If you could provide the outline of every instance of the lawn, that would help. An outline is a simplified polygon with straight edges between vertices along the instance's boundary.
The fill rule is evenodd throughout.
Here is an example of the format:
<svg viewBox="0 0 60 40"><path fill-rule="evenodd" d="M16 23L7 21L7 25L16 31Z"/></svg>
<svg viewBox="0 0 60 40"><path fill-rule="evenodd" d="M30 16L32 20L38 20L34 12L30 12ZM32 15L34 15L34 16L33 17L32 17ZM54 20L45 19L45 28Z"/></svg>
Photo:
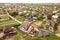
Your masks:
<svg viewBox="0 0 60 40"><path fill-rule="evenodd" d="M16 16L15 18L20 21L23 22L25 18L26 17L21 16L23 17L19 16Z"/></svg>
<svg viewBox="0 0 60 40"><path fill-rule="evenodd" d="M17 22L10 22L12 23L2 24L1 23L0 28L7 26L12 26L19 25L19 23Z"/></svg>

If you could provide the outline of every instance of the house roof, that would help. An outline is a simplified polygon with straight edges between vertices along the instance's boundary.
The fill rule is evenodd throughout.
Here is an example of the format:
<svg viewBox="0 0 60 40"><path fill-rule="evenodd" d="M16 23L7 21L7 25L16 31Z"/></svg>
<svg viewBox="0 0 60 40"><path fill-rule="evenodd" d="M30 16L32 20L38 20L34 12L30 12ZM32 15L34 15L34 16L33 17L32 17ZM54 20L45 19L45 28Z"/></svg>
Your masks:
<svg viewBox="0 0 60 40"><path fill-rule="evenodd" d="M38 34L40 37L43 36L48 36L49 34L50 33L44 30L40 30L39 29Z"/></svg>
<svg viewBox="0 0 60 40"><path fill-rule="evenodd" d="M54 27L55 24L56 23L51 20L48 20L46 21L47 23L48 24L52 27Z"/></svg>
<svg viewBox="0 0 60 40"><path fill-rule="evenodd" d="M52 18L58 18L58 15L53 15Z"/></svg>
<svg viewBox="0 0 60 40"><path fill-rule="evenodd" d="M30 24L28 21L24 21L20 26L21 29L22 27L26 30L29 28Z"/></svg>

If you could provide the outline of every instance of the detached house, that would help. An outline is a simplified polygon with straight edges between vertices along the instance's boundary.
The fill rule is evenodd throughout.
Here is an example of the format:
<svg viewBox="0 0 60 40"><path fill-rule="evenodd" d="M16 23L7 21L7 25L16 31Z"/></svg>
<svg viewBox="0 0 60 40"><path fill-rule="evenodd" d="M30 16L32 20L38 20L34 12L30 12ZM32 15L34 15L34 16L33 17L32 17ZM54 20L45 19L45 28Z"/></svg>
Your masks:
<svg viewBox="0 0 60 40"><path fill-rule="evenodd" d="M20 30L24 31L25 33L27 31L30 25L30 23L26 21L24 21L20 26Z"/></svg>
<svg viewBox="0 0 60 40"><path fill-rule="evenodd" d="M26 17L25 21L32 22L33 20L31 16L27 16L29 17Z"/></svg>
<svg viewBox="0 0 60 40"><path fill-rule="evenodd" d="M45 36L49 36L50 33L44 30L40 30L39 28L38 35L38 36L42 37Z"/></svg>
<svg viewBox="0 0 60 40"><path fill-rule="evenodd" d="M19 28L20 30L29 34L34 34L35 30L34 27L32 27L30 22L26 21L24 21L20 26Z"/></svg>
<svg viewBox="0 0 60 40"><path fill-rule="evenodd" d="M50 31L54 32L54 30L55 22L54 22L51 20L47 20L46 23L46 28Z"/></svg>
<svg viewBox="0 0 60 40"><path fill-rule="evenodd" d="M58 18L58 15L53 15L52 18L53 21L56 22Z"/></svg>

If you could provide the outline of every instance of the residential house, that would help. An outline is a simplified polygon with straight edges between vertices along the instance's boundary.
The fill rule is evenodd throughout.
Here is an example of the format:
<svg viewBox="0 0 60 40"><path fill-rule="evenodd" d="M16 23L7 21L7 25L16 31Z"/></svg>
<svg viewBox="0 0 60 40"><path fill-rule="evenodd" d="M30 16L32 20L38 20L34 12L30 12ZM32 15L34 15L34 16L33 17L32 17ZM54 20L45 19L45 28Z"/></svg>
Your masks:
<svg viewBox="0 0 60 40"><path fill-rule="evenodd" d="M53 13L56 13L60 10L54 10Z"/></svg>
<svg viewBox="0 0 60 40"><path fill-rule="evenodd" d="M50 31L54 32L54 30L55 22L51 20L46 20L46 29L48 29Z"/></svg>
<svg viewBox="0 0 60 40"><path fill-rule="evenodd" d="M37 19L37 17L33 17L33 21L36 21Z"/></svg>
<svg viewBox="0 0 60 40"><path fill-rule="evenodd" d="M31 22L33 21L33 18L31 16L27 16L25 20Z"/></svg>
<svg viewBox="0 0 60 40"><path fill-rule="evenodd" d="M52 18L53 21L56 22L58 18L58 15L53 15Z"/></svg>
<svg viewBox="0 0 60 40"><path fill-rule="evenodd" d="M50 33L44 30L40 30L39 28L38 35L38 36L42 37L45 36L49 36Z"/></svg>
<svg viewBox="0 0 60 40"><path fill-rule="evenodd" d="M20 26L19 28L20 30L29 34L34 34L35 30L34 27L32 27L30 22L26 21L24 21Z"/></svg>

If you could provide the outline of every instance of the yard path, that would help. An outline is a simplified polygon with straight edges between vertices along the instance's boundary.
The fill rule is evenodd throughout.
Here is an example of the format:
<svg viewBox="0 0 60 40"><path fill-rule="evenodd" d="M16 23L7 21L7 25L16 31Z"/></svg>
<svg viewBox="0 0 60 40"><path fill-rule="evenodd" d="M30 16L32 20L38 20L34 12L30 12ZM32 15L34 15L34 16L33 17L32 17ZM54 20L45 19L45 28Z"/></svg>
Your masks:
<svg viewBox="0 0 60 40"><path fill-rule="evenodd" d="M9 14L7 11L7 15L12 19L21 24L22 22L19 21L15 18L10 15Z"/></svg>

